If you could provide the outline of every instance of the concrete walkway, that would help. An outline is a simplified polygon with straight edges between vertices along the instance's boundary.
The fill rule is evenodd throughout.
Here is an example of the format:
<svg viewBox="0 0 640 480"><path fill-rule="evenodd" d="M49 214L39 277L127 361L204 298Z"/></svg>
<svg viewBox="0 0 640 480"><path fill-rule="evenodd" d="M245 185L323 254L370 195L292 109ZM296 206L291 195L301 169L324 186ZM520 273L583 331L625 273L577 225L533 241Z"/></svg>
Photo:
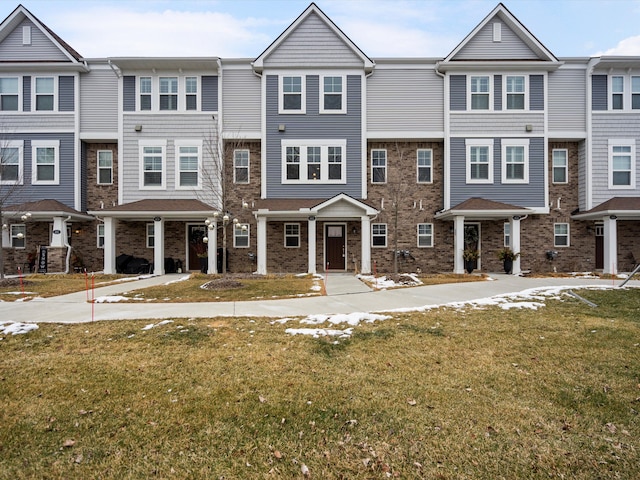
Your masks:
<svg viewBox="0 0 640 480"><path fill-rule="evenodd" d="M532 278L492 273L492 281L403 288L379 291L372 291L353 277L328 275L327 280L329 295L286 299L236 302L186 303L87 303L85 291L46 299L36 299L26 302L0 302L0 321L23 322L34 322L77 323L104 320L182 318L228 316L280 317L360 312L381 312L402 309L416 309L421 307L476 300L493 296L520 292L531 288L550 287L562 287L572 288L619 285L623 280L561 278ZM185 274L174 274L147 278L95 289L95 297L117 294L181 279ZM640 287L640 281L632 280L626 286Z"/></svg>

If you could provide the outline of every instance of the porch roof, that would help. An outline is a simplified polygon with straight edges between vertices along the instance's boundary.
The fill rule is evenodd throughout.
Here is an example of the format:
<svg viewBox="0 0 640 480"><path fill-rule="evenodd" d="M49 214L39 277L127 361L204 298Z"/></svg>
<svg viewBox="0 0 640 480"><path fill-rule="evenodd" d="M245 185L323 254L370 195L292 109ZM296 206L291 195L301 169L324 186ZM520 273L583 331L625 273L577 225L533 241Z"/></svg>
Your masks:
<svg viewBox="0 0 640 480"><path fill-rule="evenodd" d="M149 220L155 217L160 217L166 219L173 219L188 220L193 219L202 221L207 217L212 217L216 209L209 205L199 200L193 199L146 199L129 203L118 205L110 208L91 211L89 213L98 217L109 217L121 219L140 220Z"/></svg>
<svg viewBox="0 0 640 480"><path fill-rule="evenodd" d="M45 199L4 207L3 216L11 218L21 217L23 215L31 213L30 220L35 221L49 221L56 217L71 217L70 220L81 221L92 221L93 217L73 209L54 199Z"/></svg>
<svg viewBox="0 0 640 480"><path fill-rule="evenodd" d="M258 216L265 216L270 218L279 217L288 218L314 216L323 216L323 213L334 218L352 218L358 216L366 215L373 216L380 212L365 200L357 199L343 193L329 198L298 199L300 198L263 199L256 202L256 209L254 213ZM347 207L339 209L332 208L340 204Z"/></svg>
<svg viewBox="0 0 640 480"><path fill-rule="evenodd" d="M534 212L531 209L477 197L472 197L449 209L436 213L435 218L444 220L451 219L457 216L463 216L466 218L493 220L507 218L511 216L523 216Z"/></svg>
<svg viewBox="0 0 640 480"><path fill-rule="evenodd" d="M578 212L571 217L579 220L599 220L607 216L614 216L624 220L640 220L640 197L614 197L585 212Z"/></svg>

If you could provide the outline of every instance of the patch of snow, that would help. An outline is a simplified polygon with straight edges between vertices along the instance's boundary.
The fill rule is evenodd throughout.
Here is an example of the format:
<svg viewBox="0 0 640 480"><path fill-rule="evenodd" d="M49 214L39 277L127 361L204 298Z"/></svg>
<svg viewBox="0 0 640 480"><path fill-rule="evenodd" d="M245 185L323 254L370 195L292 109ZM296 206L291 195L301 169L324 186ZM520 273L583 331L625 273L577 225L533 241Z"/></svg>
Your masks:
<svg viewBox="0 0 640 480"><path fill-rule="evenodd" d="M160 326L168 324L173 323L173 320L165 320L155 324L149 324L142 328L143 332L145 330L149 330Z"/></svg>
<svg viewBox="0 0 640 480"><path fill-rule="evenodd" d="M0 334L8 335L9 334L16 335L21 334L25 334L31 331L40 328L35 324L29 324L17 322L0 322Z"/></svg>
<svg viewBox="0 0 640 480"><path fill-rule="evenodd" d="M327 329L319 328L297 328L299 329L291 328L285 329L285 333L292 335L310 335L314 338L317 338L325 336L344 338L350 337L353 331L353 328L348 328L344 330Z"/></svg>
<svg viewBox="0 0 640 480"><path fill-rule="evenodd" d="M2 292L3 295L34 295L38 293L34 292L22 292L16 291L14 292Z"/></svg>
<svg viewBox="0 0 640 480"><path fill-rule="evenodd" d="M164 285L168 285L188 280L190 277L190 275L186 275L184 276L179 278L165 283Z"/></svg>
<svg viewBox="0 0 640 480"><path fill-rule="evenodd" d="M128 300L128 298L123 296L111 295L113 296L101 296L97 297L94 299L94 303L115 303Z"/></svg>
<svg viewBox="0 0 640 480"><path fill-rule="evenodd" d="M310 335L315 338L325 336L343 338L348 338L352 335L354 327L356 327L362 322L370 323L390 319L391 316L368 313L355 312L350 314L323 315L321 314L308 316L300 321L301 324L314 325L320 325L326 322L332 325L346 324L351 326L343 330L324 328L288 328L284 332L291 335ZM272 324L277 323L285 323L292 319L286 318L272 322Z"/></svg>

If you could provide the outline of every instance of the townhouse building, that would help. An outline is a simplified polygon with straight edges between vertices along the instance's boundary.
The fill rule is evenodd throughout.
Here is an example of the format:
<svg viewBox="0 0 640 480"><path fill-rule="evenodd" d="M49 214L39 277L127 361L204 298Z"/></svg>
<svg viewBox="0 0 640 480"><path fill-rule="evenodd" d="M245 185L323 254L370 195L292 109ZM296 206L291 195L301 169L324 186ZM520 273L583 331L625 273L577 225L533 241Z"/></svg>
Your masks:
<svg viewBox="0 0 640 480"><path fill-rule="evenodd" d="M136 57L85 59L21 5L0 24L0 190L5 273L32 266L49 271L70 271L75 267L111 273L122 270L121 259L136 257L155 274L167 271L298 272L464 272L463 251L471 249L480 252L473 266L478 272L502 269L495 252L507 246L520 254L513 271L630 271L640 260L640 190L636 144L640 139L640 57L557 58L500 2L447 56L439 58L370 58L313 2L282 34L254 58L182 57L160 58Z"/></svg>

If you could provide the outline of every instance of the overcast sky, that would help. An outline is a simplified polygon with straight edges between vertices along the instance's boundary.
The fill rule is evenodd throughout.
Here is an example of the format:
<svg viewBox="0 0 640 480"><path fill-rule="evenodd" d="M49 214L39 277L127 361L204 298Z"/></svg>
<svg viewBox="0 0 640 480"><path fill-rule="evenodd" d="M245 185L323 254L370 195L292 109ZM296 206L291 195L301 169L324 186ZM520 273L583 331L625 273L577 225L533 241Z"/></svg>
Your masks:
<svg viewBox="0 0 640 480"><path fill-rule="evenodd" d="M114 56L207 56L255 58L307 8L311 1L305 0L75 0L21 0L25 7L86 58ZM494 0L317 0L316 4L370 57L445 57L499 3ZM512 0L502 2L551 52L560 57L578 57L598 55L640 55L640 0ZM0 17L4 18L17 6L20 0L0 0Z"/></svg>

